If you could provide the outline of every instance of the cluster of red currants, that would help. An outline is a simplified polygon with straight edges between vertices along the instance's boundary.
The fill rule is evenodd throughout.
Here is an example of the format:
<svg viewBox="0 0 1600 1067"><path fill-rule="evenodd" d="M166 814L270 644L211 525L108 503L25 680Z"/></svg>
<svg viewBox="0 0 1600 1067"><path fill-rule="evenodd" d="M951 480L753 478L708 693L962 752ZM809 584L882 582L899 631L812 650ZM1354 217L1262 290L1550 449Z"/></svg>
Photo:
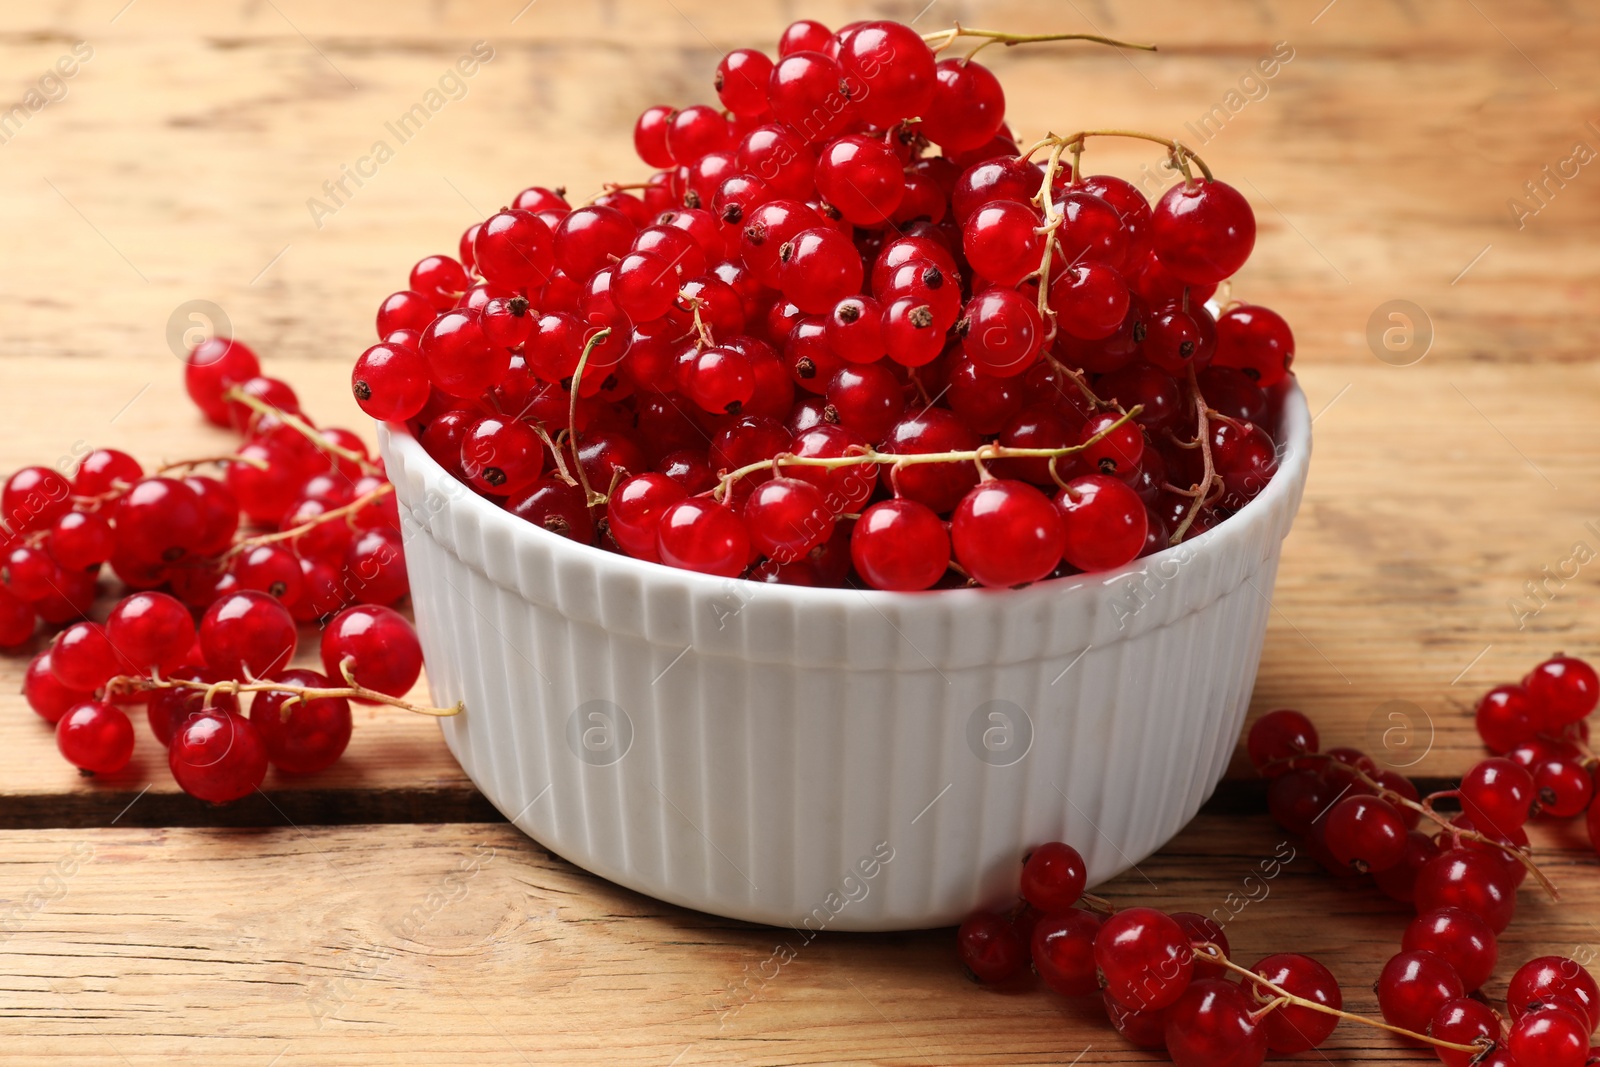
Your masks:
<svg viewBox="0 0 1600 1067"><path fill-rule="evenodd" d="M1380 891L1417 909L1397 953L1385 966L1375 987L1385 1019L1395 1026L1453 1044L1496 1043L1494 1055L1478 1060L1441 1045L1438 1053L1445 1063L1581 1067L1589 1057L1589 1037L1600 1022L1600 993L1584 967L1569 959L1543 956L1517 970L1507 995L1509 1025L1476 994L1495 970L1498 937L1514 916L1517 888L1531 871L1550 888L1531 860L1526 824L1534 817L1567 818L1582 813L1593 802L1595 757L1587 749L1586 719L1600 699L1600 677L1582 660L1559 655L1536 666L1520 685L1496 687L1483 698L1478 711L1478 726L1490 748L1511 754L1481 760L1452 790L1423 797L1408 777L1380 766L1367 754L1346 747L1320 751L1316 728L1300 712L1273 711L1255 723L1247 740L1250 759L1269 781L1268 806L1279 825L1306 838L1312 856L1339 878L1371 874ZM1446 800L1459 804L1459 813L1445 816L1435 807ZM1431 835L1418 828L1426 818L1437 832Z"/></svg>
<svg viewBox="0 0 1600 1067"><path fill-rule="evenodd" d="M474 490L533 523L578 541L691 570L770 582L914 590L970 584L1001 587L1118 566L1215 525L1256 496L1277 468L1269 391L1287 376L1294 340L1283 318L1260 306L1206 304L1253 250L1256 223L1247 202L1182 145L1160 138L1178 182L1153 205L1132 183L1080 170L1087 132L1021 150L1004 121L1004 95L993 73L969 58L939 58L961 35L1014 43L1009 35L959 29L924 37L896 21L855 22L837 31L803 20L784 31L776 59L752 49L730 51L715 74L720 106L650 107L634 128L637 154L657 172L639 186L614 186L574 208L561 190L533 187L462 235L457 257L427 256L377 311L378 342L357 359L351 387L374 418L408 424L430 455Z"/></svg>
<svg viewBox="0 0 1600 1067"><path fill-rule="evenodd" d="M408 592L393 490L355 433L312 426L287 383L260 375L257 357L239 342L214 339L191 351L185 370L187 390L207 419L237 429L245 441L234 454L171 464L148 476L135 457L109 448L89 452L71 475L41 466L13 473L0 493L0 648L21 648L33 640L39 620L61 629L25 670L24 693L32 709L54 726L61 754L86 774L111 774L127 766L134 748L134 728L123 707L141 704L181 789L216 804L245 796L260 785L270 764L290 774L319 772L341 757L351 735L350 699L399 704L421 673L421 649L410 623L389 606ZM299 641L298 623L322 622L321 657L326 673L289 667ZM102 622L89 619L105 563L128 590ZM195 472L206 464L221 467L221 478ZM252 693L248 718L241 713L240 693ZM265 530L241 534L241 524Z"/></svg>

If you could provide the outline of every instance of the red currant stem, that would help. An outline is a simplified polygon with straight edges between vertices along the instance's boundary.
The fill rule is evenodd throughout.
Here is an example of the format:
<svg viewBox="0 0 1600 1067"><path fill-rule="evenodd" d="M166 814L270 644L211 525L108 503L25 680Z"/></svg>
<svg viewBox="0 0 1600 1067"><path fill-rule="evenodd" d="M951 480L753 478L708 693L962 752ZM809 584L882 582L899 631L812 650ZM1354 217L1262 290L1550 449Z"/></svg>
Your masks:
<svg viewBox="0 0 1600 1067"><path fill-rule="evenodd" d="M1056 206L1053 191L1054 183L1066 145L1052 145L1036 200L1045 218L1044 226L1039 230L1045 237L1038 276L1037 308L1041 318L1048 326L1040 347L1047 347L1054 341L1057 331L1056 316L1048 301L1049 280L1049 268L1056 250L1055 232L1063 224L1064 216Z"/></svg>
<svg viewBox="0 0 1600 1067"><path fill-rule="evenodd" d="M605 502L605 498L595 493L589 484L581 461L577 431L577 409L582 378L588 359L594 348L611 334L611 327L603 327L586 341L573 375L569 407L569 441L574 466L586 499L587 506L592 507Z"/></svg>
<svg viewBox="0 0 1600 1067"><path fill-rule="evenodd" d="M1109 916L1115 914L1117 909L1109 900L1093 894L1083 893L1078 904L1088 910Z"/></svg>
<svg viewBox="0 0 1600 1067"><path fill-rule="evenodd" d="M558 474L568 485L577 486L577 482L571 475L567 468L560 446L550 436L547 430L542 423L535 421L530 423L531 427L545 446L550 452Z"/></svg>
<svg viewBox="0 0 1600 1067"><path fill-rule="evenodd" d="M1483 1052L1482 1046L1453 1043L1391 1025L1359 1014L1343 1011L1318 1002L1297 996L1253 971L1238 965L1228 958L1219 946L1211 942L1194 942L1191 947L1196 958L1222 967L1237 974L1255 986L1255 1000L1269 1010L1285 1005L1300 1007L1399 1035L1437 1047L1468 1053ZM1263 990L1271 995L1263 997Z"/></svg>
<svg viewBox="0 0 1600 1067"><path fill-rule="evenodd" d="M1001 43L1009 47L1025 43L1035 43L1076 40L1087 41L1120 48L1129 48L1147 51L1157 51L1156 45L1127 42L1096 34L1069 33L1049 34L1016 34L1007 32L964 27L958 21L952 29L939 31L923 35L924 41L928 43L936 54L946 49L959 37L987 38L991 43Z"/></svg>
<svg viewBox="0 0 1600 1067"><path fill-rule="evenodd" d="M1592 771L1600 764L1600 758L1583 740L1576 736L1556 738L1572 746L1582 758L1582 766Z"/></svg>
<svg viewBox="0 0 1600 1067"><path fill-rule="evenodd" d="M1057 486L1066 493L1069 499L1076 502L1080 499L1081 494L1075 492L1066 480L1062 478L1057 468L1057 459L1053 457L1048 462L1047 466L1050 476Z"/></svg>
<svg viewBox="0 0 1600 1067"><path fill-rule="evenodd" d="M270 465L263 459L234 455L220 455L181 460L162 465L154 472L158 477L176 471L185 470L204 465L224 465L232 463L241 463L259 470L265 470ZM114 495L120 495L121 490L114 490L95 498L88 498L92 501L101 501Z"/></svg>
<svg viewBox="0 0 1600 1067"><path fill-rule="evenodd" d="M732 484L752 473L784 466L805 466L835 468L867 463L873 463L891 466L891 479L899 468L929 463L979 462L985 460L1004 458L1033 458L1052 459L1081 452L1089 448L1142 412L1142 405L1137 405L1108 426L1080 444L1058 448L1026 448L986 444L975 450L926 453L892 454L868 447L840 457L803 457L785 454L752 463L723 475L719 485L710 492L715 500L721 501Z"/></svg>
<svg viewBox="0 0 1600 1067"><path fill-rule="evenodd" d="M354 699L383 704L416 713L436 717L452 717L465 711L464 701L450 708L422 706L352 683L342 687L313 687L270 681L249 681L231 680L213 683L183 679L167 679L139 676L116 676L107 683L107 692L148 692L165 689L184 689L205 691L208 705L216 693L288 692L300 701L330 698Z"/></svg>
<svg viewBox="0 0 1600 1067"><path fill-rule="evenodd" d="M224 394L224 399L236 401L259 414L274 416L301 434L320 450L359 465L365 471L371 472L371 464L362 454L334 443L298 415L282 410L246 393L239 386L232 386Z"/></svg>
<svg viewBox="0 0 1600 1067"><path fill-rule="evenodd" d="M709 328L704 322L700 313L701 301L697 296L689 299L689 305L692 312L694 330L701 345L708 347L714 347L716 342Z"/></svg>
<svg viewBox="0 0 1600 1067"><path fill-rule="evenodd" d="M917 392L919 397L923 404L925 409L932 406L937 398L930 397L925 386L920 380L915 368L908 368L907 376Z"/></svg>
<svg viewBox="0 0 1600 1067"><path fill-rule="evenodd" d="M1187 176L1187 164L1189 160L1197 165L1207 180L1213 180L1213 174L1202 159L1182 143L1165 137L1140 131L1117 129L1085 130L1064 138L1050 134L1028 149L1022 156L1025 161L1041 150L1059 145L1071 145L1091 137L1121 137L1145 140L1162 145L1167 148Z"/></svg>
<svg viewBox="0 0 1600 1067"><path fill-rule="evenodd" d="M1489 837L1479 832L1460 828L1449 817L1436 812L1432 805L1433 799L1460 796L1455 790L1431 794L1419 802L1390 789L1358 768L1342 763L1341 770L1361 783L1388 803L1417 812L1450 833L1454 841L1470 840L1496 848L1521 863L1529 873L1533 875L1552 900L1560 901L1560 893L1553 881L1537 866L1529 855L1516 847ZM1287 758L1293 760L1319 759L1332 761L1333 757L1318 752Z"/></svg>
<svg viewBox="0 0 1600 1067"><path fill-rule="evenodd" d="M219 564L257 546L292 540L326 523L351 516L375 501L394 492L392 484L386 483L340 507L327 511L304 523L289 529L239 539L217 559Z"/></svg>
<svg viewBox="0 0 1600 1067"><path fill-rule="evenodd" d="M611 193L632 190L643 190L649 187L649 183L621 183L607 182L602 186L602 190L585 200L584 206L591 206L602 196Z"/></svg>
<svg viewBox="0 0 1600 1067"><path fill-rule="evenodd" d="M1067 366L1056 359L1053 355L1046 353L1045 357L1057 373L1071 381L1084 397L1098 408L1104 410L1121 410L1118 406L1097 396L1090 388L1083 374L1075 369Z"/></svg>
<svg viewBox="0 0 1600 1067"><path fill-rule="evenodd" d="M1192 364L1188 368L1189 381L1197 412L1197 439L1201 449L1203 468L1202 480L1197 487L1199 491L1183 519L1169 540L1170 545L1179 544L1197 517L1217 477L1210 445L1210 432L1209 409L1200 391L1195 370Z"/></svg>

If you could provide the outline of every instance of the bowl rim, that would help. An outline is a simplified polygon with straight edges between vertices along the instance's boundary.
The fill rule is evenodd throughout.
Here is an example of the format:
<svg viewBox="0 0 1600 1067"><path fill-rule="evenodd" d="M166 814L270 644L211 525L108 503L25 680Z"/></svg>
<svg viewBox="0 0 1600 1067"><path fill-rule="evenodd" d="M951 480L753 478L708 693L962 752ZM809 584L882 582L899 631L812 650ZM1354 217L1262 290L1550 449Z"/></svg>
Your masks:
<svg viewBox="0 0 1600 1067"><path fill-rule="evenodd" d="M1273 540L1285 535L1296 508L1290 499L1302 491L1309 465L1312 420L1304 393L1293 374L1268 391L1277 410L1279 466L1265 489L1227 520L1192 539L1136 559L1115 569L1042 580L1019 588L995 589L978 587L901 592L851 586L821 587L759 583L763 597L780 597L800 608L857 607L864 603L877 609L943 606L958 608L1003 598L1019 606L1103 588L1175 561L1180 565L1199 556L1218 556L1259 538L1259 528L1280 520L1283 528ZM404 423L377 423L381 451L400 460L401 469L420 478L425 496L443 495L453 507L466 507L473 520L504 531L515 540L538 545L558 568L565 562L593 567L653 585L671 583L694 592L722 594L748 579L707 574L644 560L575 541L527 522L473 491L434 461ZM437 516L415 520L431 534Z"/></svg>

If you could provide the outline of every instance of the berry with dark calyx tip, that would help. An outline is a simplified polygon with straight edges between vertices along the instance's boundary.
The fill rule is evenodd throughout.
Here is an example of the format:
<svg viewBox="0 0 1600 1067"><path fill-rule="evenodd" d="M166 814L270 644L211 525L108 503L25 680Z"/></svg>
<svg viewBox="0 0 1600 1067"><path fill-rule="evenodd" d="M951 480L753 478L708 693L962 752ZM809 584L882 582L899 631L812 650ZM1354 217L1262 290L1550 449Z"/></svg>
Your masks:
<svg viewBox="0 0 1600 1067"><path fill-rule="evenodd" d="M138 592L125 597L113 607L106 624L106 635L119 655L136 670L142 672L156 671L163 674L183 664L195 640L197 630L189 610L174 597L160 592Z"/></svg>
<svg viewBox="0 0 1600 1067"><path fill-rule="evenodd" d="M397 698L405 695L416 683L423 665L421 647L414 629L404 617L390 608L376 605L359 605L342 610L322 631L320 650L324 671L339 686L344 686L346 661L350 659L349 675L356 685Z"/></svg>
<svg viewBox="0 0 1600 1067"><path fill-rule="evenodd" d="M83 692L93 692L103 687L109 679L118 674L124 663L105 633L105 628L98 622L78 622L68 627L57 636L51 647L52 671L65 688Z"/></svg>
<svg viewBox="0 0 1600 1067"><path fill-rule="evenodd" d="M1031 937L1031 956L1035 970L1050 989L1063 996L1090 996L1099 992L1093 946L1102 919L1091 911L1070 907L1043 916L1034 927Z"/></svg>
<svg viewBox="0 0 1600 1067"><path fill-rule="evenodd" d="M1082 467L1097 473L1127 479L1136 473L1145 451L1143 434L1137 423L1108 412L1090 419L1083 428L1080 443L1087 446L1076 456Z"/></svg>
<svg viewBox="0 0 1600 1067"><path fill-rule="evenodd" d="M1407 829L1399 813L1384 800L1374 797L1356 795L1346 797L1333 807L1326 817L1325 840L1329 849L1338 861L1363 872L1389 869L1404 860L1407 846Z"/></svg>
<svg viewBox="0 0 1600 1067"><path fill-rule="evenodd" d="M1547 818L1564 819L1583 814L1589 807L1595 793L1595 780L1592 772L1583 764L1581 755L1572 746L1565 746L1566 751L1559 751L1540 761L1532 768L1539 813Z"/></svg>
<svg viewBox="0 0 1600 1067"><path fill-rule="evenodd" d="M1465 1045L1482 1044L1485 1048L1501 1040L1502 1026L1499 1015L1485 1003L1467 996L1445 1001L1435 1012L1426 1032L1435 1039ZM1480 1060L1480 1053L1472 1053L1435 1046L1435 1052L1446 1067L1470 1067Z"/></svg>
<svg viewBox="0 0 1600 1067"><path fill-rule="evenodd" d="M1302 713L1289 709L1280 709L1264 715L1253 724L1247 736L1247 751L1252 764L1258 772L1267 777L1276 777L1308 763L1295 760L1298 756L1317 753L1319 749L1319 736L1313 723Z"/></svg>
<svg viewBox="0 0 1600 1067"><path fill-rule="evenodd" d="M1515 891L1514 882L1500 854L1461 848L1443 852L1422 867L1416 879L1415 902L1419 913L1450 907L1460 907L1481 917L1497 935L1508 926L1515 909Z"/></svg>
<svg viewBox="0 0 1600 1067"><path fill-rule="evenodd" d="M862 227L880 226L895 210L905 193L906 183L901 161L880 139L861 135L846 135L828 143L819 154L815 175L818 193L851 224Z"/></svg>
<svg viewBox="0 0 1600 1067"><path fill-rule="evenodd" d="M1557 732L1563 727L1581 721L1593 712L1600 697L1600 678L1589 664L1580 659L1558 654L1535 667L1522 682L1538 708L1539 721L1548 731Z"/></svg>
<svg viewBox="0 0 1600 1067"><path fill-rule="evenodd" d="M1193 956L1188 937L1180 926L1167 915L1152 908L1136 907L1120 911L1106 920L1095 940L1095 960L1105 979L1105 989L1120 1003L1143 1010L1158 1010L1176 1001L1192 978Z"/></svg>
<svg viewBox="0 0 1600 1067"><path fill-rule="evenodd" d="M1250 970L1291 994L1338 1011L1343 1007L1342 991L1332 973L1324 966L1310 957L1293 953L1270 955L1256 963ZM1266 1029L1268 1047L1274 1052L1287 1055L1321 1047L1340 1021L1337 1016L1311 1008L1290 1004L1281 1007L1266 1015L1263 1021ZM1265 1004L1277 995L1261 987L1254 987L1254 999Z"/></svg>
<svg viewBox="0 0 1600 1067"><path fill-rule="evenodd" d="M671 566L726 577L735 577L745 570L751 559L751 547L749 534L742 519L726 506L703 498L690 498L670 504L663 510L658 525L658 552L662 561Z"/></svg>
<svg viewBox="0 0 1600 1067"><path fill-rule="evenodd" d="M298 637L294 621L284 606L269 595L255 591L238 591L219 598L206 612L198 629L199 643L208 666L235 678L253 677L262 678L285 667L294 653Z"/></svg>
<svg viewBox="0 0 1600 1067"><path fill-rule="evenodd" d="M734 349L722 345L700 349L687 366L686 381L681 382L697 406L710 413L739 415L755 392L754 370L749 359Z"/></svg>
<svg viewBox="0 0 1600 1067"><path fill-rule="evenodd" d="M119 498L112 518L117 531L119 549L133 559L145 563L175 563L185 558L195 546L200 527L201 513L197 494L184 482L164 477L150 477L138 481ZM254 449L266 450L267 446L247 445L239 451L241 455L252 454ZM245 464L231 464L230 481L234 467L245 468Z"/></svg>
<svg viewBox="0 0 1600 1067"><path fill-rule="evenodd" d="M1254 215L1246 199L1231 186L1213 179L1176 184L1154 205L1151 232L1152 249L1162 266L1179 280L1190 285L1215 284L1234 274L1243 264L1254 247L1256 228Z"/></svg>
<svg viewBox="0 0 1600 1067"><path fill-rule="evenodd" d="M546 477L535 483L524 492L508 498L505 504L506 510L543 529L582 544L592 544L594 540L594 524L581 488L555 477Z"/></svg>
<svg viewBox="0 0 1600 1067"><path fill-rule="evenodd" d="M253 351L245 345L232 339L219 337L204 341L189 352L185 361L185 386L192 400L210 422L227 428L230 424L228 406L222 397L228 388L258 375L260 370L259 361Z"/></svg>
<svg viewBox="0 0 1600 1067"><path fill-rule="evenodd" d="M907 295L895 299L884 309L881 326L889 358L902 366L919 367L928 364L939 356L944 347L945 338L944 331L939 328L934 310L919 297Z"/></svg>
<svg viewBox="0 0 1600 1067"><path fill-rule="evenodd" d="M497 415L485 415L468 425L462 438L460 466L469 484L482 492L498 496L508 496L531 485L544 470L545 448L535 431L522 421Z"/></svg>
<svg viewBox="0 0 1600 1067"><path fill-rule="evenodd" d="M1265 1059L1267 1048L1267 1029L1265 1023L1254 1016L1256 1005L1240 985L1226 980L1213 978L1195 980L1166 1011L1164 1029L1167 1050L1177 1067L1258 1067Z"/></svg>
<svg viewBox="0 0 1600 1067"><path fill-rule="evenodd" d="M256 729L269 761L281 771L293 774L310 774L319 772L336 762L346 749L352 732L352 717L348 701L341 697L299 698L289 690L271 690L254 694L248 719ZM315 671L296 669L283 672L273 680L285 684L313 688L339 688L340 684Z"/></svg>
<svg viewBox="0 0 1600 1067"><path fill-rule="evenodd" d="M90 700L92 692L73 690L62 683L53 670L51 650L47 649L33 657L25 670L22 689L25 700L34 711L47 722L54 724L73 707Z"/></svg>
<svg viewBox="0 0 1600 1067"><path fill-rule="evenodd" d="M1568 1011L1557 1008L1531 1009L1513 1022L1505 1042L1507 1051L1520 1064L1536 1064L1540 1067L1584 1067L1589 1051L1588 1038L1594 1026Z"/></svg>
<svg viewBox="0 0 1600 1067"><path fill-rule="evenodd" d="M824 142L846 130L857 119L852 98L861 94L860 82L847 74L837 61L819 52L802 50L784 55L775 66L769 80L768 97L775 118L810 143Z"/></svg>
<svg viewBox="0 0 1600 1067"><path fill-rule="evenodd" d="M248 795L260 787L268 767L267 751L256 726L240 714L213 709L206 709L191 718L176 730L169 746L169 766L179 785L186 793L213 804L228 803Z"/></svg>
<svg viewBox="0 0 1600 1067"><path fill-rule="evenodd" d="M1438 1010L1445 1002L1462 996L1464 991L1461 977L1446 959L1428 950L1401 951L1386 963L1375 987L1383 1017L1391 1025L1416 1032L1424 1031Z"/></svg>
<svg viewBox="0 0 1600 1067"><path fill-rule="evenodd" d="M1199 370L1205 368L1198 358L1203 349L1201 329L1193 315L1179 308L1170 307L1156 311L1147 323L1147 330L1141 352L1150 363L1172 375L1180 376L1186 374L1190 367Z"/></svg>
<svg viewBox="0 0 1600 1067"><path fill-rule="evenodd" d="M940 580L949 568L951 554L950 539L944 522L928 507L913 500L896 498L874 504L865 511L852 528L850 550L855 569L870 586L877 589L908 592L928 589Z"/></svg>
<svg viewBox="0 0 1600 1067"><path fill-rule="evenodd" d="M1061 513L1044 493L1028 483L1009 479L990 478L972 489L955 509L951 521L951 541L957 561L977 583L994 588L1008 588L1036 581L1049 575L1061 560L1065 536Z"/></svg>
<svg viewBox="0 0 1600 1067"><path fill-rule="evenodd" d="M773 66L771 59L759 50L742 48L732 50L724 55L716 70L714 87L722 104L736 116L753 117L762 115L768 110L767 87Z"/></svg>
<svg viewBox="0 0 1600 1067"><path fill-rule="evenodd" d="M1046 913L1066 910L1076 905L1086 888L1087 868L1082 856L1071 846L1061 842L1048 842L1033 849L1024 861L1021 882L1021 895L1033 907Z"/></svg>
<svg viewBox="0 0 1600 1067"><path fill-rule="evenodd" d="M1028 951L1011 923L993 912L979 911L965 919L957 931L957 950L962 963L977 981L988 983L1004 982L1021 974L1028 960Z"/></svg>
<svg viewBox="0 0 1600 1067"><path fill-rule="evenodd" d="M1462 780L1459 787L1464 809L1478 826L1510 832L1524 825L1530 817L1537 797L1533 779L1527 770L1508 759L1497 757L1482 761L1472 768Z"/></svg>
<svg viewBox="0 0 1600 1067"><path fill-rule="evenodd" d="M103 702L88 701L71 708L58 722L56 728L57 746L64 758L86 774L112 774L124 768L130 760L135 742L133 727L126 714L119 709Z"/></svg>
<svg viewBox="0 0 1600 1067"><path fill-rule="evenodd" d="M865 90L856 103L859 119L873 126L888 130L907 118L927 115L932 106L936 77L936 60L932 51L915 30L901 23L884 20L861 23L846 38L841 30L838 59L845 72L861 83Z"/></svg>
<svg viewBox="0 0 1600 1067"><path fill-rule="evenodd" d="M1216 366L1237 369L1262 389L1269 388L1283 380L1292 364L1295 352L1293 333L1283 318L1269 309L1253 305L1240 305L1229 309L1220 316L1216 323L1217 345L1213 361Z"/></svg>
<svg viewBox="0 0 1600 1067"><path fill-rule="evenodd" d="M537 320L526 297L515 295L511 297L497 296L490 299L480 310L480 326L486 339L492 346L513 349L522 348L531 334Z"/></svg>
<svg viewBox="0 0 1600 1067"><path fill-rule="evenodd" d="M813 227L799 232L779 248L777 275L780 287L787 299L810 315L828 314L839 300L860 290L864 272L860 256L847 234L828 227Z"/></svg>
<svg viewBox="0 0 1600 1067"><path fill-rule="evenodd" d="M238 581L237 588L265 592L287 605L299 599L303 594L303 577L299 560L293 552L277 544L260 544L252 547L233 559L230 570Z"/></svg>
<svg viewBox="0 0 1600 1067"><path fill-rule="evenodd" d="M1184 930L1193 945L1210 944L1220 950L1223 956L1230 956L1230 945L1221 925L1212 918L1191 912L1175 912L1170 915ZM1194 978L1223 978L1227 976L1227 970L1221 963L1196 956L1194 967Z"/></svg>
<svg viewBox="0 0 1600 1067"><path fill-rule="evenodd" d="M1522 965L1512 976L1506 996L1507 1005L1514 1019L1529 1011L1534 1004L1555 997L1568 997L1580 1006L1591 1031L1600 1024L1600 988L1593 977L1583 965L1567 957L1550 955L1536 958Z"/></svg>
<svg viewBox="0 0 1600 1067"><path fill-rule="evenodd" d="M1072 478L1055 497L1055 504L1062 517L1063 530L1062 555L1066 562L1081 571L1090 572L1112 569L1130 563L1144 547L1147 532L1148 514L1136 493L1126 483L1103 474L1091 474Z"/></svg>
<svg viewBox="0 0 1600 1067"><path fill-rule="evenodd" d="M928 107L922 114L920 132L950 156L982 146L1000 132L1004 121L1005 103L1004 91L995 75L982 65L963 59L943 59L935 65L935 84Z"/></svg>
<svg viewBox="0 0 1600 1067"><path fill-rule="evenodd" d="M852 295L841 299L830 312L825 328L825 339L845 361L852 363L872 363L881 359L887 351L882 329L882 308L878 301L868 296Z"/></svg>
<svg viewBox="0 0 1600 1067"><path fill-rule="evenodd" d="M1409 924L1403 936L1402 947L1405 951L1422 950L1431 951L1448 961L1461 977L1464 989L1469 993L1478 989L1491 977L1498 955L1497 943L1493 932L1481 917L1459 908L1442 908L1421 914Z"/></svg>
<svg viewBox="0 0 1600 1067"><path fill-rule="evenodd" d="M848 365L839 369L830 380L825 395L837 414L838 424L868 440L879 440L899 419L905 408L905 400L899 378L884 363Z"/></svg>

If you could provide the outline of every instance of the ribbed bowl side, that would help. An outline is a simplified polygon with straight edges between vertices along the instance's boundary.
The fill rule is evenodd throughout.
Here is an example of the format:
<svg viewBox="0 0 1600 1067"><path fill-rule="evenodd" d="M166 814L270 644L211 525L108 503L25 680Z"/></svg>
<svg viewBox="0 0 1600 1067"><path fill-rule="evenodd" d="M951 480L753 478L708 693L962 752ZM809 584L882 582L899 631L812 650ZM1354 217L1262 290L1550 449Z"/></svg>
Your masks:
<svg viewBox="0 0 1600 1067"><path fill-rule="evenodd" d="M818 930L896 930L954 923L975 906L1014 897L1019 856L1033 843L1068 839L1085 854L1094 883L1133 867L1174 836L1216 786L1240 729L1256 674L1283 535L1298 504L1306 463L1285 461L1282 484L1227 524L1148 566L1046 595L1032 591L912 598L862 594L821 597L740 582L719 583L590 551L518 522L451 482L407 435L385 431L382 448L397 489L418 625L436 701L466 701L467 713L441 721L448 747L491 802L529 836L583 868L656 898L725 916ZM1291 415L1306 423L1297 390Z"/></svg>

